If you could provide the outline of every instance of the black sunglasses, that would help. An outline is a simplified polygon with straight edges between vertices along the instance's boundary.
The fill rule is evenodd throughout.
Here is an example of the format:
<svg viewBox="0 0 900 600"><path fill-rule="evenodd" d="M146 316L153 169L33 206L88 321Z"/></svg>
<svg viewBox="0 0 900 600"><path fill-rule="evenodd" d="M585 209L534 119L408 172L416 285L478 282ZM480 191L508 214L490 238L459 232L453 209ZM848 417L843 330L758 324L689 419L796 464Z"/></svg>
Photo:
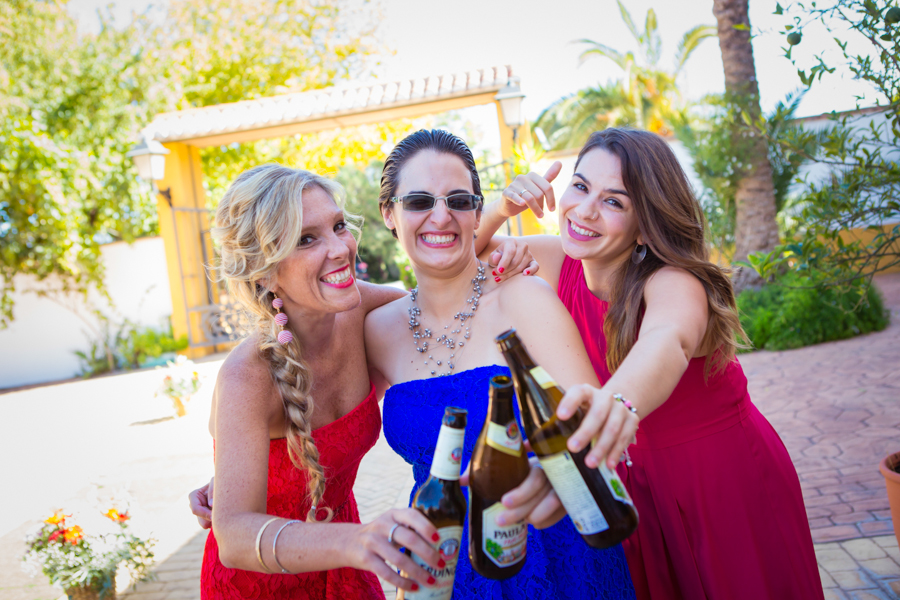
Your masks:
<svg viewBox="0 0 900 600"><path fill-rule="evenodd" d="M473 194L459 193L448 196L436 197L429 194L421 193L415 193L400 197L393 197L389 200L393 202L401 202L404 210L414 212L423 212L432 210L439 199L443 199L446 205L449 210L464 212L480 209L483 205L483 197Z"/></svg>

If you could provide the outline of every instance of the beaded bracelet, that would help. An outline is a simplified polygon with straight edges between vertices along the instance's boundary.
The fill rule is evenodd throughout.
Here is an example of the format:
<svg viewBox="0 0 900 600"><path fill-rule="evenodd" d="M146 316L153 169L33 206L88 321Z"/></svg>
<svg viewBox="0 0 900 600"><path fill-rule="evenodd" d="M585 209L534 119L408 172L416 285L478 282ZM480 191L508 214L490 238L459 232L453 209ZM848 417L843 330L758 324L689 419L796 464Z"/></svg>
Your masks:
<svg viewBox="0 0 900 600"><path fill-rule="evenodd" d="M631 402L626 399L620 393L616 393L612 395L613 399L617 401L622 402L627 409L632 413L637 414L637 410L631 403Z"/></svg>
<svg viewBox="0 0 900 600"><path fill-rule="evenodd" d="M278 559L277 554L276 546L278 538L281 532L288 526L295 523L299 523L302 521L296 520L289 520L285 522L277 532L273 541L273 554L275 561L277 565L281 570L282 574L289 574L290 572L283 567Z"/></svg>
<svg viewBox="0 0 900 600"><path fill-rule="evenodd" d="M258 533L256 540L256 554L259 562L264 571L269 574L273 573L264 562L261 553L261 543L264 532L269 525L281 517L271 517L266 523L263 524Z"/></svg>

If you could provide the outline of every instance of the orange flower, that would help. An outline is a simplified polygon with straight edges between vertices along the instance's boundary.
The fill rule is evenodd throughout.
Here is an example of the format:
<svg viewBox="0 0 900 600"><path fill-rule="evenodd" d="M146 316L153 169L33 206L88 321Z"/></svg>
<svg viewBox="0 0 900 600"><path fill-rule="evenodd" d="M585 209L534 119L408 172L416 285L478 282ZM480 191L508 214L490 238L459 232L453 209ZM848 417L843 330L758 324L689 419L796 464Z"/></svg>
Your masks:
<svg viewBox="0 0 900 600"><path fill-rule="evenodd" d="M69 528L64 531L64 535L65 541L69 542L74 545L78 544L83 537L83 529L79 526L76 525Z"/></svg>
<svg viewBox="0 0 900 600"><path fill-rule="evenodd" d="M45 520L45 523L53 525L63 525L66 518L70 516L63 513L62 509L57 509L52 516Z"/></svg>
<svg viewBox="0 0 900 600"><path fill-rule="evenodd" d="M127 521L130 517L127 512L123 513L119 513L117 509L111 508L103 515L116 522L121 523Z"/></svg>

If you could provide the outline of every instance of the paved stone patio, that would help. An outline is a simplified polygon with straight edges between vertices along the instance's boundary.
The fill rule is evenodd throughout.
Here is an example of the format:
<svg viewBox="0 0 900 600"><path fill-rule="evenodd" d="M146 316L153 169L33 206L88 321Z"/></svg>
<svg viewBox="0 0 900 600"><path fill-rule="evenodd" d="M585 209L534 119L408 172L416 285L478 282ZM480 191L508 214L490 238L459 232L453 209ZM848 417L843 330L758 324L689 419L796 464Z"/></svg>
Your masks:
<svg viewBox="0 0 900 600"><path fill-rule="evenodd" d="M127 488L140 506L141 523L152 523L152 534L158 538L156 580L125 589L128 583L120 581L124 600L199 600L199 570L206 536L187 511L186 493L209 477L212 470L211 447L206 429L210 384L192 401L187 418L167 419L169 408L152 396L159 373L140 373L0 394L0 480L18 492L0 496L0 600L54 600L60 593L40 579L30 579L18 570L25 532L40 522L49 508L63 505L84 492L89 481ZM741 356L754 400L784 439L800 475L827 599L849 600L900 598L900 552L892 532L884 483L876 467L883 456L900 448L900 273L877 280L893 313L893 324L885 331L854 339L778 353L760 352ZM410 468L381 440L363 460L355 489L364 522L393 506L406 507L412 483ZM206 382L214 380L220 361L198 365ZM393 588L385 586L387 597L393 598Z"/></svg>
<svg viewBox="0 0 900 600"><path fill-rule="evenodd" d="M893 534L884 479L878 469L879 462L888 454L900 450L900 272L879 277L877 281L892 315L892 324L884 331L851 339L783 352L757 352L741 357L753 400L784 440L799 474L814 542L824 542Z"/></svg>

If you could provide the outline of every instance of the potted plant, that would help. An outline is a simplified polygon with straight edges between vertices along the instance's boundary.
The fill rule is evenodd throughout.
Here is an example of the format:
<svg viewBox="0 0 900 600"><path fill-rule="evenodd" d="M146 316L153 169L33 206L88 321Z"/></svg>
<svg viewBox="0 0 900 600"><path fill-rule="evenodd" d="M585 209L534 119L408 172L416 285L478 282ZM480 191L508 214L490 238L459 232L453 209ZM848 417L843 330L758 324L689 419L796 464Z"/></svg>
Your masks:
<svg viewBox="0 0 900 600"><path fill-rule="evenodd" d="M201 385L198 373L194 368L194 364L183 355L179 355L174 362L167 362L168 367L166 375L163 380L157 393L169 397L172 402L178 417L186 416L186 405L192 395L198 391Z"/></svg>
<svg viewBox="0 0 900 600"><path fill-rule="evenodd" d="M900 544L900 452L889 455L880 462L880 470L885 479L887 491L895 535Z"/></svg>
<svg viewBox="0 0 900 600"><path fill-rule="evenodd" d="M84 528L75 521L85 523L91 519L73 519L73 515L58 510L44 522L38 531L25 538L28 550L23 558L26 564L26 570L35 575L40 571L49 578L51 584L62 588L70 600L116 600L116 571L121 564L127 567L134 582L146 579L149 574L149 567L153 564L152 539L143 540L129 531L129 514L110 507L95 523Z"/></svg>

